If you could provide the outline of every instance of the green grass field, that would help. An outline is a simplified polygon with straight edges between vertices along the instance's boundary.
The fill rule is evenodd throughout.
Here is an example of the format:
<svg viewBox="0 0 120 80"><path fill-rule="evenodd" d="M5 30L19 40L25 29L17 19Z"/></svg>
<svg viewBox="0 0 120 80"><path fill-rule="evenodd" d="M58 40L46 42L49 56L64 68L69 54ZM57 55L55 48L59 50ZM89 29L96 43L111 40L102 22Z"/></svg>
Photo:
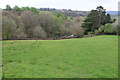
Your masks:
<svg viewBox="0 0 120 80"><path fill-rule="evenodd" d="M21 40L7 41L3 41L3 74L4 78L117 78L118 76L118 37L116 36L112 36L102 35L104 36L100 36L85 38L70 39L58 40Z"/></svg>

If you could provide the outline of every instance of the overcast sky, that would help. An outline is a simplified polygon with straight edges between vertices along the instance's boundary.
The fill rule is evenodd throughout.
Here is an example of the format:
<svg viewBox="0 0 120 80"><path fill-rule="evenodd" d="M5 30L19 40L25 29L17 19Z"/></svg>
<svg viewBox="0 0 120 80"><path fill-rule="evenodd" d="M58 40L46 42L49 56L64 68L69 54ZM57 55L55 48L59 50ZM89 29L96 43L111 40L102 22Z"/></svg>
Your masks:
<svg viewBox="0 0 120 80"><path fill-rule="evenodd" d="M12 7L15 7L13 6L17 5L21 7L24 6L22 7L26 6L40 8L50 8L65 9L79 10L86 11L90 11L91 9L95 9L96 7L101 5L102 6L106 9L108 10L106 11L117 11L118 9L118 1L120 0L0 0L0 8L2 8L2 9L6 7L7 3L8 4Z"/></svg>

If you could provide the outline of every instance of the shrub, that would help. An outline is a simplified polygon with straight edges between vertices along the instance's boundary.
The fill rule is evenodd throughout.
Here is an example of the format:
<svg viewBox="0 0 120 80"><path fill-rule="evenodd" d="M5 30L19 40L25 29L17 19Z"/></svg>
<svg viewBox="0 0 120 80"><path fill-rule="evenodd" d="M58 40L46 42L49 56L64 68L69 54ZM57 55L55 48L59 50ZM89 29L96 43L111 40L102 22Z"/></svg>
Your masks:
<svg viewBox="0 0 120 80"><path fill-rule="evenodd" d="M2 30L3 28L2 33L3 39L14 39L16 34L16 25L15 21L11 18L7 16L3 16L2 19L2 28L3 26Z"/></svg>
<svg viewBox="0 0 120 80"><path fill-rule="evenodd" d="M22 15L20 15L22 20L24 24L25 30L25 34L26 32L27 37L31 38L35 37L33 35L33 31L34 27L38 25L39 24L38 17L36 15L35 16L33 12L29 11L25 11L20 14Z"/></svg>
<svg viewBox="0 0 120 80"><path fill-rule="evenodd" d="M116 34L117 32L117 27L116 26L112 26L114 25L109 23L108 24L102 25L99 29L94 31L96 35L97 34L103 33L108 34Z"/></svg>
<svg viewBox="0 0 120 80"><path fill-rule="evenodd" d="M53 17L52 13L48 12L41 12L39 16L39 18L40 26L44 29L47 34L47 37L53 37L57 34L55 33L59 30L57 30L58 26L55 21L54 16Z"/></svg>
<svg viewBox="0 0 120 80"><path fill-rule="evenodd" d="M27 37L26 32L25 34L24 26L22 26L16 29L17 30L16 34L16 38L19 39L26 39Z"/></svg>
<svg viewBox="0 0 120 80"><path fill-rule="evenodd" d="M24 32L20 32L22 33L17 34L17 39L26 39L27 37L27 36Z"/></svg>
<svg viewBox="0 0 120 80"><path fill-rule="evenodd" d="M104 33L108 33L113 34L117 33L117 28L116 28L109 23L107 24L105 24L104 29L103 27Z"/></svg>
<svg viewBox="0 0 120 80"><path fill-rule="evenodd" d="M114 32L118 34L119 29L120 30L118 26L118 20L115 21L115 22L111 24L113 29L114 29Z"/></svg>
<svg viewBox="0 0 120 80"><path fill-rule="evenodd" d="M105 25L103 29L105 34L106 33L111 33L112 31L112 27L110 23L106 24Z"/></svg>
<svg viewBox="0 0 120 80"><path fill-rule="evenodd" d="M74 34L75 34L79 36L84 34L84 29L82 27L81 28L79 24L74 24L71 29L73 35Z"/></svg>
<svg viewBox="0 0 120 80"><path fill-rule="evenodd" d="M94 34L98 35L102 32L101 31L100 29L97 30L96 31L95 29Z"/></svg>
<svg viewBox="0 0 120 80"><path fill-rule="evenodd" d="M46 38L46 36L47 36L45 32L40 26L36 26L33 31L34 37L37 38Z"/></svg>
<svg viewBox="0 0 120 80"><path fill-rule="evenodd" d="M88 35L95 34L94 32L88 32Z"/></svg>

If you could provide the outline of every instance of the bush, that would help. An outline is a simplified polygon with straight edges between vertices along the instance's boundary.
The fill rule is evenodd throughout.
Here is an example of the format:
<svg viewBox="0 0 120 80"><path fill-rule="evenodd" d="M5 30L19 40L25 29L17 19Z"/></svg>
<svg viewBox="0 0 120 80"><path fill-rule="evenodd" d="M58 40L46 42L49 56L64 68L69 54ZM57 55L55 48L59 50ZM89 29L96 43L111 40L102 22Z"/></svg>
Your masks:
<svg viewBox="0 0 120 80"><path fill-rule="evenodd" d="M29 11L25 11L23 12L22 12L20 16L23 22L25 28L25 32L27 36L27 37L31 38L35 37L33 35L33 31L35 26L39 25L38 17L36 15L35 16L33 12Z"/></svg>
<svg viewBox="0 0 120 80"><path fill-rule="evenodd" d="M40 26L36 26L33 31L34 37L37 38L43 38L43 39L47 37L45 36L47 36L45 32Z"/></svg>
<svg viewBox="0 0 120 80"><path fill-rule="evenodd" d="M79 36L84 34L84 29L82 27L81 28L79 24L74 24L71 29L73 35L74 34L75 34Z"/></svg>
<svg viewBox="0 0 120 80"><path fill-rule="evenodd" d="M20 32L22 33L17 34L17 39L26 39L27 37L27 36L24 32Z"/></svg>
<svg viewBox="0 0 120 80"><path fill-rule="evenodd" d="M115 22L111 24L113 27L111 27L115 30L113 31L118 34L119 29L120 30L118 26L118 20L115 21Z"/></svg>
<svg viewBox="0 0 120 80"><path fill-rule="evenodd" d="M117 27L116 26L112 26L114 25L109 23L108 24L102 25L99 29L94 31L96 33L94 34L99 34L103 33L108 34L117 34Z"/></svg>
<svg viewBox="0 0 120 80"><path fill-rule="evenodd" d="M108 33L113 34L117 33L117 29L109 23L107 25L106 23L103 29L104 33Z"/></svg>
<svg viewBox="0 0 120 80"><path fill-rule="evenodd" d="M105 25L103 28L104 33L111 33L112 31L112 27L110 23L106 24Z"/></svg>
<svg viewBox="0 0 120 80"><path fill-rule="evenodd" d="M43 13L40 13L39 17L39 21L41 26L45 31L48 35L49 37L51 33L52 35L52 30L54 22L53 24L53 17L51 13L45 12L41 12Z"/></svg>
<svg viewBox="0 0 120 80"><path fill-rule="evenodd" d="M15 21L11 18L7 16L3 16L2 19L2 28L3 26L2 30L3 28L2 33L3 39L14 39L16 34L16 25Z"/></svg>
<svg viewBox="0 0 120 80"><path fill-rule="evenodd" d="M97 36L99 34L98 30L95 30L94 32Z"/></svg>
<svg viewBox="0 0 120 80"><path fill-rule="evenodd" d="M16 37L18 39L26 39L27 38L27 34L25 33L24 26L20 26L22 27L17 28Z"/></svg>

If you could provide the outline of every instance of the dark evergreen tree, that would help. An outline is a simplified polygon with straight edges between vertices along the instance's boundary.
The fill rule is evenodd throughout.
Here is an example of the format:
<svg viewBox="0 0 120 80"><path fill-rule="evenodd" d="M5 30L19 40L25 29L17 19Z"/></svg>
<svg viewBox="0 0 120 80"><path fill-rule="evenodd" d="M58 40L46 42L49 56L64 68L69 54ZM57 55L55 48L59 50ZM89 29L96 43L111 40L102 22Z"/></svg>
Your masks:
<svg viewBox="0 0 120 80"><path fill-rule="evenodd" d="M15 10L13 11L21 11L21 8L16 5L13 9Z"/></svg>
<svg viewBox="0 0 120 80"><path fill-rule="evenodd" d="M106 8L105 10L102 6L99 6L95 9L97 10L91 10L85 19L82 25L83 29L84 27L86 31L86 33L91 31L91 32L95 30L96 29L100 28L102 26L100 25L105 25L106 23L110 23L111 21L111 19L110 14L107 14L106 16L106 10L105 12Z"/></svg>
<svg viewBox="0 0 120 80"><path fill-rule="evenodd" d="M6 5L6 10L11 10L13 9L9 6L11 5Z"/></svg>
<svg viewBox="0 0 120 80"><path fill-rule="evenodd" d="M85 19L83 24L82 27L84 27L87 32L90 31L95 31L93 30L98 28L98 23L99 17L98 13L99 14L97 10L91 10L90 12Z"/></svg>
<svg viewBox="0 0 120 80"><path fill-rule="evenodd" d="M107 14L106 18L106 22L109 23L113 22L111 21L111 17L110 14ZM112 21L115 22L115 20Z"/></svg>

